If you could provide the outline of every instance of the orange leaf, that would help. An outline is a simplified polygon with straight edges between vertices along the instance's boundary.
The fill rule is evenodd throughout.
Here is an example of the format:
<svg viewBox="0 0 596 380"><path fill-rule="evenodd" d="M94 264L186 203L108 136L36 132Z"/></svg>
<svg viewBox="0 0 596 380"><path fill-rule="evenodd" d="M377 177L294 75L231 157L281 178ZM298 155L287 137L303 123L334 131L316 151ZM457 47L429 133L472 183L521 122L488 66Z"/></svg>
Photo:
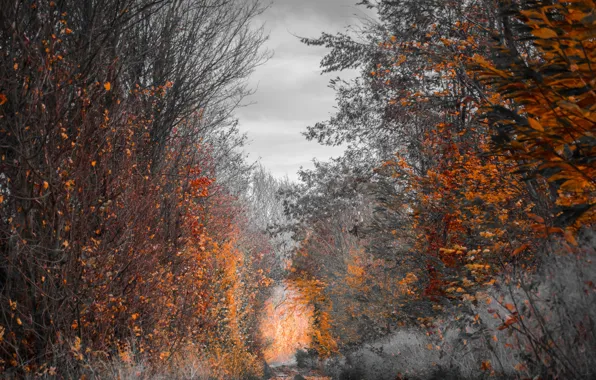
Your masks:
<svg viewBox="0 0 596 380"><path fill-rule="evenodd" d="M532 118L528 118L528 120L530 127L541 132L545 131L544 130L543 126L536 120Z"/></svg>
<svg viewBox="0 0 596 380"><path fill-rule="evenodd" d="M564 235L566 241L570 244L574 246L578 246L578 244L576 240L572 231L573 230L567 229L566 228Z"/></svg>
<svg viewBox="0 0 596 380"><path fill-rule="evenodd" d="M547 39L555 38L557 37L557 33L553 30L548 28L538 28L540 29L533 30L532 33L535 36L540 38Z"/></svg>
<svg viewBox="0 0 596 380"><path fill-rule="evenodd" d="M529 217L539 223L544 223L544 219L541 217L537 215L532 213L528 213L528 217Z"/></svg>
<svg viewBox="0 0 596 380"><path fill-rule="evenodd" d="M515 256L522 252L529 247L529 244L524 244L522 245L513 251L512 256Z"/></svg>
<svg viewBox="0 0 596 380"><path fill-rule="evenodd" d="M104 87L106 91L110 91L111 90L111 86L110 82L106 82L105 84L104 82Z"/></svg>
<svg viewBox="0 0 596 380"><path fill-rule="evenodd" d="M499 330L503 330L516 323L517 321L518 323L518 319L517 315L513 315L509 317L508 317L504 323L497 328Z"/></svg>
<svg viewBox="0 0 596 380"><path fill-rule="evenodd" d="M0 95L0 105L1 105L5 104L8 100L6 96L7 95L1 94Z"/></svg>
<svg viewBox="0 0 596 380"><path fill-rule="evenodd" d="M515 306L512 304L510 303L508 303L504 305L510 312L514 312L515 310Z"/></svg>
<svg viewBox="0 0 596 380"><path fill-rule="evenodd" d="M487 360L488 361L482 361L481 366L481 370L484 371L490 371L492 367L491 362Z"/></svg>

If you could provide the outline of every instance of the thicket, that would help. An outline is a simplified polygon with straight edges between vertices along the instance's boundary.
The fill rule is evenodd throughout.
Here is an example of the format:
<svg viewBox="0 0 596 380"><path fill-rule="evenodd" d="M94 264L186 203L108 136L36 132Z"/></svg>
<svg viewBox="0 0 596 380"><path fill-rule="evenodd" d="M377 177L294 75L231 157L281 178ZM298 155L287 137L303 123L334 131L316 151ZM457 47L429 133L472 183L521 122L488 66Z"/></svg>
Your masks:
<svg viewBox="0 0 596 380"><path fill-rule="evenodd" d="M0 18L0 371L7 376L106 377L121 371L109 363L122 363L146 377L169 368L223 378L239 378L262 372L257 312L266 297L273 251L263 228L248 227L252 218L249 194L252 170L237 149L245 140L238 131L232 112L249 92L244 80L268 56L260 49L266 37L253 21L265 8L257 1L191 0L21 0L1 2Z"/></svg>
<svg viewBox="0 0 596 380"><path fill-rule="evenodd" d="M304 302L313 305L313 346L322 358L350 357L368 345L412 330L422 348L405 361L379 354L387 365L370 365L366 369L387 370L369 378L394 378L416 363L407 376L431 377L433 363L448 366L435 370L470 377L497 375L508 377L583 378L593 376L594 338L591 333L595 315L589 304L581 306L575 301L594 296L594 273L588 270L594 257L593 232L596 200L595 155L596 65L594 1L588 0L550 1L524 0L478 1L423 0L361 1L378 16L345 33L304 40L307 44L330 48L322 63L324 73L357 68L361 73L354 81L333 80L339 110L328 120L307 128L306 137L326 145L348 145L345 155L301 173L303 183L286 192L286 210L297 222L294 227L295 238L301 242L288 277L301 292ZM488 340L470 351L477 354L461 358L471 333L482 330ZM348 370L361 371L353 362L339 360ZM446 329L454 333L446 340Z"/></svg>

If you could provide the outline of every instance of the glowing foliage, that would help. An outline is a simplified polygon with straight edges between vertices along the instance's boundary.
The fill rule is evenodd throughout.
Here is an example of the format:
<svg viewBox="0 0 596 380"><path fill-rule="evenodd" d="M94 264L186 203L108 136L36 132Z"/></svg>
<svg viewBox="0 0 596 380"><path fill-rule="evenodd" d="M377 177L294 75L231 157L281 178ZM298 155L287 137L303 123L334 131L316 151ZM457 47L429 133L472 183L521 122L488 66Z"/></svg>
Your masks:
<svg viewBox="0 0 596 380"><path fill-rule="evenodd" d="M265 311L261 325L261 330L263 338L265 342L264 357L268 363L286 363L291 362L297 350L307 347L311 344L311 337L312 307L303 304L297 295L290 289L286 289L282 287L277 287L271 299L265 304Z"/></svg>
<svg viewBox="0 0 596 380"><path fill-rule="evenodd" d="M556 201L561 210L557 217L559 225L578 227L594 223L596 196L596 168L593 161L596 151L594 132L596 128L596 82L593 69L596 62L596 47L593 36L596 31L594 20L594 2L587 1L556 2L551 5L536 4L521 11L518 16L532 36L533 54L524 61L509 49L502 47L501 54L511 57L511 63L505 66L488 61L478 56L474 57L473 71L482 82L501 95L505 101L499 104L489 103L484 105L488 123L497 130L499 151L509 155L510 160L520 164L520 168L531 175L537 174L548 180L557 191Z"/></svg>

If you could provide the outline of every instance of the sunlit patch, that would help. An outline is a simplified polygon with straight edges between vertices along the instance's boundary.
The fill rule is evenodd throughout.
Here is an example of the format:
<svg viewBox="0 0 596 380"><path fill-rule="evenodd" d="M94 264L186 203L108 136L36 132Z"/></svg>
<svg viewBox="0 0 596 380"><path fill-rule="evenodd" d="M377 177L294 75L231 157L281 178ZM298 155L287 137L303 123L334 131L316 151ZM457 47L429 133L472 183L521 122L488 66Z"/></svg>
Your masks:
<svg viewBox="0 0 596 380"><path fill-rule="evenodd" d="M266 303L263 317L261 323L261 333L266 346L264 352L265 360L271 365L289 364L295 361L294 355L297 349L307 347L311 341L310 321L312 317L312 308L303 305L297 300L293 291L282 286L278 286L274 291L272 296Z"/></svg>

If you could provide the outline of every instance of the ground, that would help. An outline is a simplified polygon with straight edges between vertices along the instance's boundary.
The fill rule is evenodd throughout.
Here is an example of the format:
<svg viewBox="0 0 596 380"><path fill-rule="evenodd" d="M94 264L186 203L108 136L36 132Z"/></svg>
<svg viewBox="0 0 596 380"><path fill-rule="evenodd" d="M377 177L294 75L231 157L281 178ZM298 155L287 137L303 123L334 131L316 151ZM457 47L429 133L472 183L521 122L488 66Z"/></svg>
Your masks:
<svg viewBox="0 0 596 380"><path fill-rule="evenodd" d="M319 372L315 370L299 369L295 366L291 366L281 365L283 366L272 367L273 375L272 380L283 380L294 379L296 375L301 375L307 380L331 380L331 378L323 375Z"/></svg>

